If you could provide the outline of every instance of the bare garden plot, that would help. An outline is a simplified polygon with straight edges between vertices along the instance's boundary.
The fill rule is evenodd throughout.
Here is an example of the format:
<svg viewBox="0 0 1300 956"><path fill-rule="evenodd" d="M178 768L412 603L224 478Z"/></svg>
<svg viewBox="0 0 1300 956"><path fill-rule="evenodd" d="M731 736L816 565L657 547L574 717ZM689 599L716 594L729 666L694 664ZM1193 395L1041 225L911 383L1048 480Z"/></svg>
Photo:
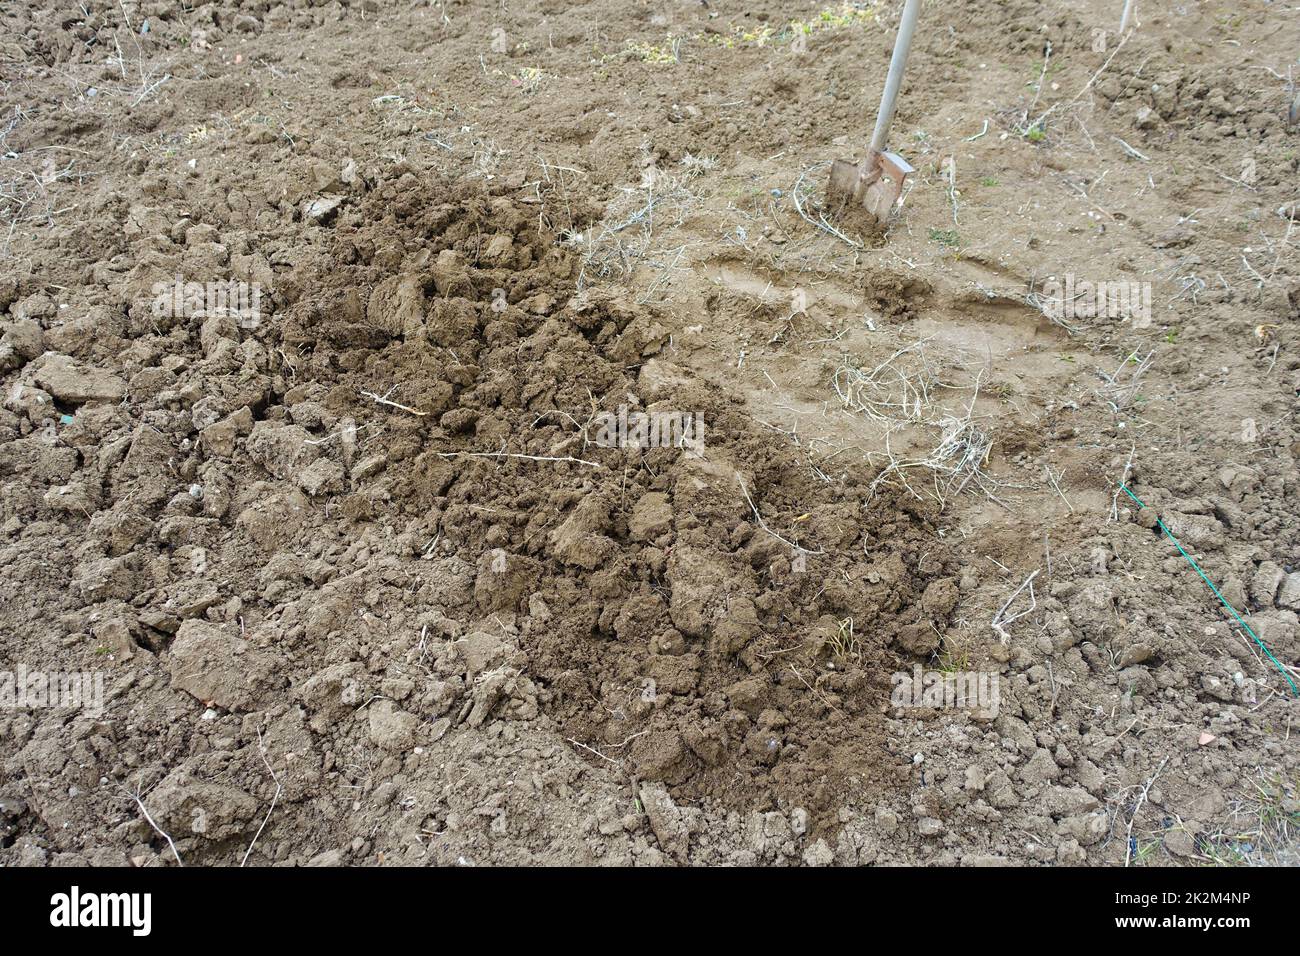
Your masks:
<svg viewBox="0 0 1300 956"><path fill-rule="evenodd" d="M5 10L0 91L0 525L0 671L39 676L46 693L0 710L0 861L25 865L942 863L1273 865L1295 862L1300 588L1296 402L1297 243L1294 13L1242 4L1140 5L1120 32L1117 4L927 2L884 145L913 167L890 214L864 224L826 191L833 163L868 151L903 3L709 5L637 11L599 0L567 8L372 2L241 10L97 0L70 12L29 1ZM49 697L99 675L102 700ZM258 286L259 306L208 291Z"/></svg>

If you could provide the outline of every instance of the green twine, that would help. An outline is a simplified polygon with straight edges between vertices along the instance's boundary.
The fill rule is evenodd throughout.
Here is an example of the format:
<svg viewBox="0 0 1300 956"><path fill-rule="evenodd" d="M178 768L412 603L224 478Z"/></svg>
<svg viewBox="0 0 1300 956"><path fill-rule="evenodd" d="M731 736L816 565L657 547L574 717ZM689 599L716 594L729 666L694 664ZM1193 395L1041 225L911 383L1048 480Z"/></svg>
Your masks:
<svg viewBox="0 0 1300 956"><path fill-rule="evenodd" d="M1231 613L1277 668L1292 689L1293 695L1300 697L1300 691L1295 682L1265 644L1254 632L1237 611L1224 598L1218 589L1189 554L1183 548L1177 539L1157 516L1157 524L1175 545L1181 554L1192 566L1218 599ZM1147 506L1120 481L1119 487L1143 509Z"/></svg>

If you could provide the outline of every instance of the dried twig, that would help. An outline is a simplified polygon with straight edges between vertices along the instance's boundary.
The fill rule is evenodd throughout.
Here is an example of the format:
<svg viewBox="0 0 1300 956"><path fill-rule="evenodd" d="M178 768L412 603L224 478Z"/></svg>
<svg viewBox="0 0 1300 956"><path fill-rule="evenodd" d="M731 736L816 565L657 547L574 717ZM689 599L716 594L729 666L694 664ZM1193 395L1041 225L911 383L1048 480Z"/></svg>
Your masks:
<svg viewBox="0 0 1300 956"><path fill-rule="evenodd" d="M1044 469L1047 476L1054 489L1068 508L1070 513L1073 514L1074 510L1070 502L1063 492L1059 484L1059 480L1065 475L1063 469L1059 476L1053 473L1051 467L1045 464Z"/></svg>
<svg viewBox="0 0 1300 956"><path fill-rule="evenodd" d="M622 767L620 763L612 758L588 745L581 742L573 738L564 738L569 742L616 766Z"/></svg>
<svg viewBox="0 0 1300 956"><path fill-rule="evenodd" d="M1126 153L1132 157L1141 161L1150 161L1150 157L1142 153L1133 147L1124 140L1118 137L1113 136L1112 139L1120 144Z"/></svg>
<svg viewBox="0 0 1300 956"><path fill-rule="evenodd" d="M1142 377L1154 361L1155 353L1154 349L1140 357L1137 351L1128 354L1113 374L1108 374L1101 370L1096 373L1107 383L1099 392L1117 415L1132 402L1141 383ZM1126 370L1128 374L1126 380L1123 376Z"/></svg>
<svg viewBox="0 0 1300 956"><path fill-rule="evenodd" d="M765 522L748 492L743 480L737 475L736 480L760 527L770 535L789 547L804 554L824 554L823 549L812 551L792 542L771 530Z"/></svg>
<svg viewBox="0 0 1300 956"><path fill-rule="evenodd" d="M157 824L149 813L143 802L141 793L139 789L133 792L125 787L121 788L132 797L143 816L152 829L166 840L179 866L183 867L184 865L172 837Z"/></svg>
<svg viewBox="0 0 1300 956"><path fill-rule="evenodd" d="M1133 843L1132 832L1135 819L1141 807L1146 800L1150 790L1170 758L1167 755L1140 793L1127 826L1125 845L1125 867L1129 866L1131 860Z"/></svg>
<svg viewBox="0 0 1300 956"><path fill-rule="evenodd" d="M1123 487L1127 485L1135 450L1135 444L1131 446L1129 455L1123 470L1122 476L1119 483L1114 493L1110 518L1109 521L1118 521L1118 497Z"/></svg>
<svg viewBox="0 0 1300 956"><path fill-rule="evenodd" d="M818 229L851 246L856 249L863 249L863 244L847 236L828 222L822 213L818 211L817 219L813 219L804 209L804 204L807 200L807 196L801 193L801 187L805 177L812 170L804 170L800 175L792 190L792 197L798 214L805 220Z"/></svg>
<svg viewBox="0 0 1300 956"><path fill-rule="evenodd" d="M1036 610L1036 597L1034 592L1033 583L1041 569L1035 569L1020 586L1015 589L995 615L990 625L993 630L998 633L1004 645L1010 642L1010 637L1005 628L1020 618ZM1006 613L1013 602L1027 587L1030 599L1030 606L1026 609L1007 618Z"/></svg>
<svg viewBox="0 0 1300 956"><path fill-rule="evenodd" d="M376 393L364 390L359 390L361 395L371 399L378 404L384 405L402 410L420 417L427 417L428 413L419 411L413 408L397 402L391 401L388 397L396 390L397 386L395 385L382 396Z"/></svg>
<svg viewBox="0 0 1300 956"><path fill-rule="evenodd" d="M844 407L857 410L878 422L919 421L931 400L930 390L940 383L927 362L924 351L928 338L899 349L869 371L854 366L846 359L834 373L832 384Z"/></svg>
<svg viewBox="0 0 1300 956"><path fill-rule="evenodd" d="M1110 55L1073 98L1065 104L1067 108L1074 105L1093 85L1106 70L1113 60L1124 47L1132 33L1131 31L1122 37ZM1062 104L1056 103L1051 106L1032 123L1026 126L1022 123L1022 128L1018 131L1024 134L1030 129L1037 128L1041 130L1043 121Z"/></svg>
<svg viewBox="0 0 1300 956"><path fill-rule="evenodd" d="M538 456L518 453L496 452L439 452L439 456L445 458L467 457L490 458L509 458L545 462L567 462L585 465L596 468L604 467L599 463L570 456Z"/></svg>
<svg viewBox="0 0 1300 956"><path fill-rule="evenodd" d="M282 792L282 786L267 757L267 753L262 733L258 728L258 745L261 758L276 785L276 790L266 815L248 847L240 864L241 868L245 866L257 841L268 822Z"/></svg>

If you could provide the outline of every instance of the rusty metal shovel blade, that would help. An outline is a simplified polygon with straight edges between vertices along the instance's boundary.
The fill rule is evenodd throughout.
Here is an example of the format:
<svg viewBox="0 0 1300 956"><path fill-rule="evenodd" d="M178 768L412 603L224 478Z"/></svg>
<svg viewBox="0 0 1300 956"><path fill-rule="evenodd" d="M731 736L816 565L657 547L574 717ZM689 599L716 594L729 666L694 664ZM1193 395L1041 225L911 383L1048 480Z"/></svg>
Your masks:
<svg viewBox="0 0 1300 956"><path fill-rule="evenodd" d="M833 162L830 175L830 193L838 202L859 204L880 223L886 223L901 198L907 176L916 170L903 157L896 153L885 151L867 157L860 164L840 159Z"/></svg>

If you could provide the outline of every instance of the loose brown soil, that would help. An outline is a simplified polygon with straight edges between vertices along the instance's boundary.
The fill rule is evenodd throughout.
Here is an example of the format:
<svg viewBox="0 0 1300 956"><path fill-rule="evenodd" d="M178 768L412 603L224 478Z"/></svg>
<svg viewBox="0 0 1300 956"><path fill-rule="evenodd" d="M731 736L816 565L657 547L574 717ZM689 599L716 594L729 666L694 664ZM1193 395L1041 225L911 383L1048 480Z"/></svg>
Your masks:
<svg viewBox="0 0 1300 956"><path fill-rule="evenodd" d="M890 142L918 168L900 213L883 232L821 206L827 163L863 147L889 55L898 5L330 2L201 6L94 1L69 11L23 2L0 11L0 369L5 399L0 415L0 670L102 674L104 708L5 705L0 711L0 864L441 864L1296 863L1299 706L1285 678L1160 531L1164 522L1292 677L1300 664L1299 359L1300 125L1288 125L1300 15L1271 4L1205 3L1152 12L1120 46L1117 3L927 3ZM1045 281L1066 276L1150 284L1151 315L1055 317L1040 308ZM895 674L914 668L997 675L997 710L895 707ZM619 411L693 415L704 424L703 447L606 447L599 423ZM258 284L262 314L153 307L157 283ZM946 438L968 457L955 477L925 465Z"/></svg>

